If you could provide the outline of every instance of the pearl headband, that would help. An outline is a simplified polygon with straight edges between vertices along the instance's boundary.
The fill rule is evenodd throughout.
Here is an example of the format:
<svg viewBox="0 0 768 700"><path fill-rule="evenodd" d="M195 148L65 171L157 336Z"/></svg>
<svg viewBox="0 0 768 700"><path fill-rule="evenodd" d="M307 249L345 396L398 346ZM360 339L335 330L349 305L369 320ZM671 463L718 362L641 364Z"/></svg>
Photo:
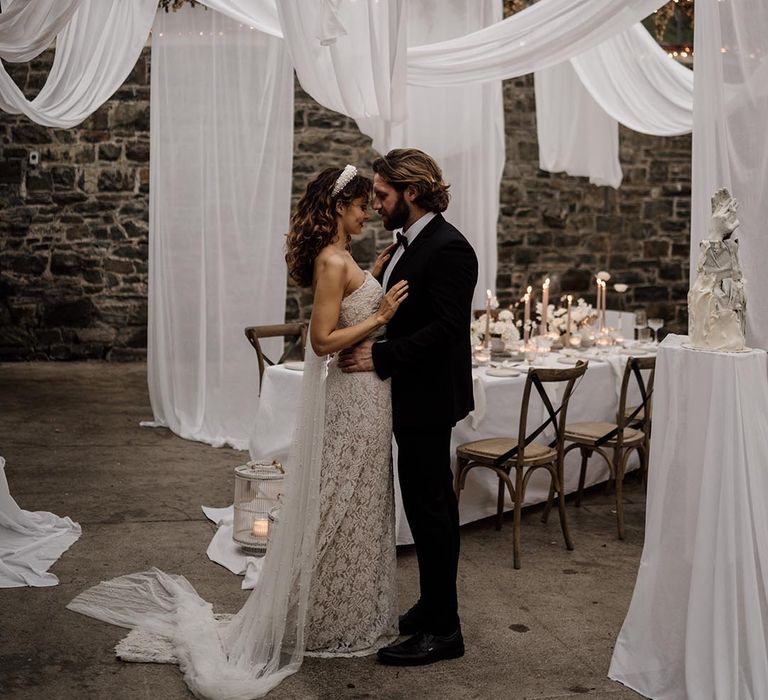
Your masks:
<svg viewBox="0 0 768 700"><path fill-rule="evenodd" d="M331 194L333 198L340 193L358 174L357 168L353 165L347 164L335 183Z"/></svg>

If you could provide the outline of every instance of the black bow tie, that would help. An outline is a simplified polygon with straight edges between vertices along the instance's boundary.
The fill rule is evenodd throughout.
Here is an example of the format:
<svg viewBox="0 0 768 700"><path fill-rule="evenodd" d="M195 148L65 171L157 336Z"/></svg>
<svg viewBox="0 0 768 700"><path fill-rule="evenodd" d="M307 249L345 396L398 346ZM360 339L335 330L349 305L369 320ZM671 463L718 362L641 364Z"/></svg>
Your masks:
<svg viewBox="0 0 768 700"><path fill-rule="evenodd" d="M409 242L407 236L401 232L396 232L396 237L399 244L402 245L403 249L406 250L408 246Z"/></svg>

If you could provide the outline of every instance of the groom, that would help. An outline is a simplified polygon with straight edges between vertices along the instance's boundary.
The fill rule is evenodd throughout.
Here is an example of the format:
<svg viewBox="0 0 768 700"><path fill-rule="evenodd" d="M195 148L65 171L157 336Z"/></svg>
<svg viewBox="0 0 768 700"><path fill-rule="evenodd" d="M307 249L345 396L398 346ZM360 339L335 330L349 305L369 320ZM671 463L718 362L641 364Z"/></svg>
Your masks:
<svg viewBox="0 0 768 700"><path fill-rule="evenodd" d="M452 427L473 409L470 333L473 294L478 272L477 258L469 242L440 214L448 207L448 185L443 182L441 170L431 157L416 149L395 149L373 163L373 208L381 216L386 230L397 230L398 247L394 251L380 279L385 290L405 278L409 285L409 296L387 326L386 340L374 343L368 340L342 353L339 364L345 372L375 370L381 379L391 378L394 435L398 446L398 470L404 507L416 548L420 577L420 600L400 618L400 633L411 638L378 651L380 662L392 665L419 665L464 655L464 646L458 615L456 584L459 549L459 516L452 482L450 441Z"/></svg>

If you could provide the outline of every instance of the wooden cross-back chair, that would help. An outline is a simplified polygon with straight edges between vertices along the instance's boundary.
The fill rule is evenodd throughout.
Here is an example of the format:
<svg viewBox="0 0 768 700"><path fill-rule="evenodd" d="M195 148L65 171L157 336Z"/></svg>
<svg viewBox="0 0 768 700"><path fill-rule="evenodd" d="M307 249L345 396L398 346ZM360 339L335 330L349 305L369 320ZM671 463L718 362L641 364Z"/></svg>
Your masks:
<svg viewBox="0 0 768 700"><path fill-rule="evenodd" d="M245 327L244 332L246 337L255 350L257 355L259 370L259 394L260 396L262 378L267 365L280 364L289 359L303 360L306 343L307 324L302 322L294 323ZM261 338L284 337L289 343L278 360L274 362L268 357L264 353L260 343Z"/></svg>
<svg viewBox="0 0 768 700"><path fill-rule="evenodd" d="M498 475L498 488L496 529L500 530L502 526L505 486L514 505L513 544L513 562L515 570L520 568L520 539L521 513L528 481L535 470L543 468L549 471L553 492L559 494L558 503L561 526L567 550L572 550L573 546L567 524L564 502L564 485L562 464L563 440L568 405L576 380L583 376L587 368L587 362L579 361L575 367L566 369L529 369L523 393L518 433L516 437L496 437L463 444L457 448L457 465L455 479L455 487L457 499L465 485L468 473L474 468L479 467L490 469ZM528 415L531 395L534 387L541 400L548 415L546 421L532 431L528 432ZM544 384L566 383L562 400L557 410L553 406ZM536 440L551 425L555 433L555 438L547 443ZM515 474L514 485L510 475L514 468Z"/></svg>
<svg viewBox="0 0 768 700"><path fill-rule="evenodd" d="M616 422L585 422L569 424L565 426L565 440L570 443L564 451L564 455L578 448L581 452L581 467L575 505L580 507L584 486L588 459L596 452L606 461L610 471L611 480L615 483L615 493L618 537L624 540L623 479L629 456L634 449L639 453L643 476L647 479L650 428L652 415L652 399L656 357L629 357L623 374ZM639 405L632 407L626 406L630 382L633 377L639 389L641 400ZM646 380L642 374L644 370L650 371ZM612 450L610 457L606 449ZM548 509L551 505L551 492Z"/></svg>

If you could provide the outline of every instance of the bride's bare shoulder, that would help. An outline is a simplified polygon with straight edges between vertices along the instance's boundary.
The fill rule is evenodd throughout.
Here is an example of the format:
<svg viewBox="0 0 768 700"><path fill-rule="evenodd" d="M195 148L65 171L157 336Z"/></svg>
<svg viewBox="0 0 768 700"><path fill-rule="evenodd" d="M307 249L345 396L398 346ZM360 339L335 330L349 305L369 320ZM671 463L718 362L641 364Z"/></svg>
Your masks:
<svg viewBox="0 0 768 700"><path fill-rule="evenodd" d="M326 283L330 283L345 287L349 276L348 261L344 253L334 246L327 246L318 253L314 263L314 275L315 287L319 279Z"/></svg>
<svg viewBox="0 0 768 700"><path fill-rule="evenodd" d="M316 274L325 273L338 274L346 271L348 264L347 256L335 246L329 245L322 249L318 254L315 260L314 266Z"/></svg>

